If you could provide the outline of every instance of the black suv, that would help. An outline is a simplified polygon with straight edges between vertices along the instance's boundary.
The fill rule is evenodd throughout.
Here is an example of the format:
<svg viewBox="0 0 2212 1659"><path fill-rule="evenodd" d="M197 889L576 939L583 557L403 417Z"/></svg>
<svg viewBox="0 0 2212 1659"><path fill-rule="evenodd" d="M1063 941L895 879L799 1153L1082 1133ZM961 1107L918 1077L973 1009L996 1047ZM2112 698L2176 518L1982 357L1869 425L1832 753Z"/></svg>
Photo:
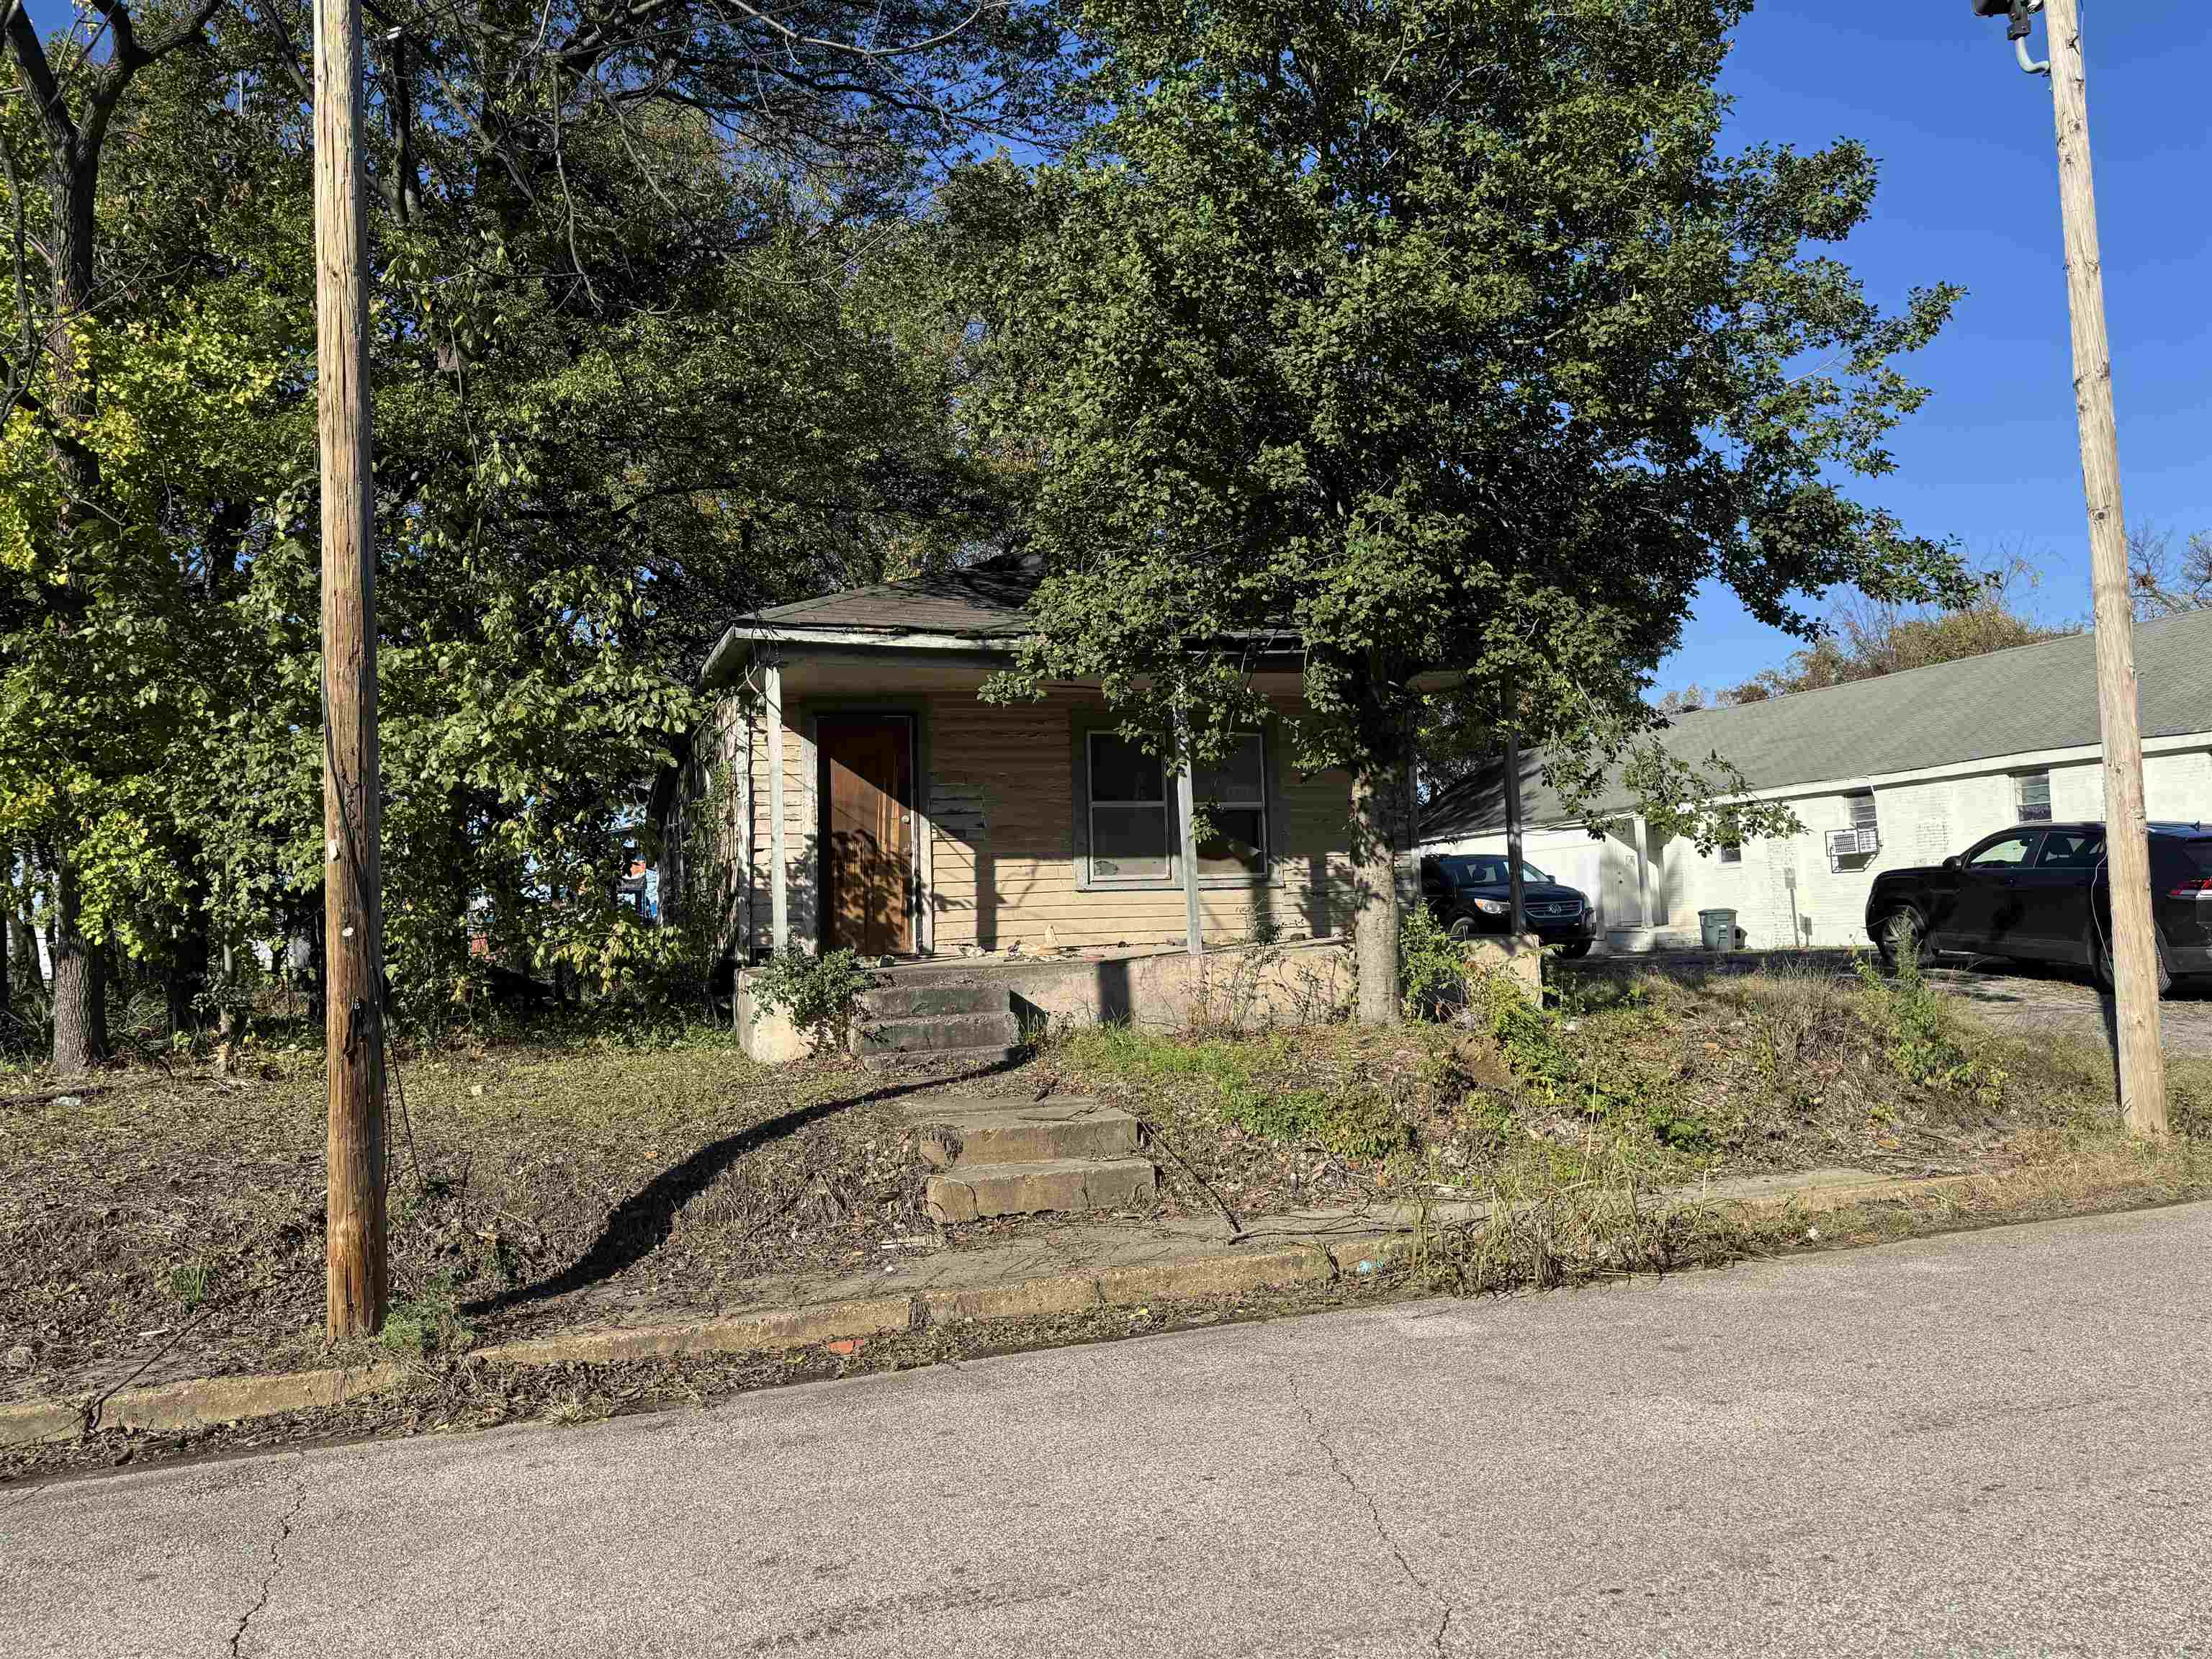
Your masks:
<svg viewBox="0 0 2212 1659"><path fill-rule="evenodd" d="M1479 933L1504 933L1509 928L1510 865L1503 854L1425 855L1420 862L1424 900L1433 916L1456 938ZM1594 940L1595 917L1586 894L1553 881L1553 877L1522 862L1524 914L1528 927L1544 944L1559 945L1564 957L1576 959L1588 954Z"/></svg>
<svg viewBox="0 0 2212 1659"><path fill-rule="evenodd" d="M2112 983L2110 897L2103 823L2021 824L1986 837L1939 866L1885 871L1875 881L1864 915L1868 933L1887 961L1905 939L1925 949L2087 966L2107 988ZM2162 991L2177 977L2212 975L2212 825L2155 822L2149 826L2154 917L2159 936Z"/></svg>

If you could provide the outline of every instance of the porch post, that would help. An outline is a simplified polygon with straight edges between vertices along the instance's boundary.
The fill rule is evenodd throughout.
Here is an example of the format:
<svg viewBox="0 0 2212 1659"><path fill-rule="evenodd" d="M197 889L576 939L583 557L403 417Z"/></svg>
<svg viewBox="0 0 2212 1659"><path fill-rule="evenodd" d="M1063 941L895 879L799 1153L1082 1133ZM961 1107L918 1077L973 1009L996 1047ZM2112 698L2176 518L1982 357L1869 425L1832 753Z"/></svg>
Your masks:
<svg viewBox="0 0 2212 1659"><path fill-rule="evenodd" d="M771 659L763 674L767 725L770 803L771 915L773 947L780 952L786 948L789 939L786 816L785 741L781 663Z"/></svg>
<svg viewBox="0 0 2212 1659"><path fill-rule="evenodd" d="M1198 879L1194 806L1194 792L1191 770L1187 759L1177 771L1177 790L1181 822L1181 859L1186 910L1188 953L1197 957L1203 954L1202 918Z"/></svg>
<svg viewBox="0 0 2212 1659"><path fill-rule="evenodd" d="M1656 927L1650 900L1650 830L1648 818L1639 816L1635 819L1636 833L1635 848L1638 860L1638 884L1640 926L1649 930Z"/></svg>

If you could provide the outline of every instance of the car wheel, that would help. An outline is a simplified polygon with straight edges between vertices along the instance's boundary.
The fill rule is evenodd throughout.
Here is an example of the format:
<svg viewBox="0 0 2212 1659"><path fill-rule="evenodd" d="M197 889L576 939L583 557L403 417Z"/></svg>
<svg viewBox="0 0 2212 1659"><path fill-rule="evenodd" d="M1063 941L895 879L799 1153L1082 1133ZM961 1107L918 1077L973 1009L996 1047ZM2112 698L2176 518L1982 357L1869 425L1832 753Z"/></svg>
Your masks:
<svg viewBox="0 0 2212 1659"><path fill-rule="evenodd" d="M2109 994L2116 991L2116 975L2108 940L2100 930L2093 926L2090 942L2090 951L2093 975L2099 988ZM2158 994L2162 1000L2170 994L2175 982L2166 962L2165 947L2162 939L2159 943Z"/></svg>
<svg viewBox="0 0 2212 1659"><path fill-rule="evenodd" d="M1450 922L1448 931L1450 938L1455 940L1464 942L1473 936L1474 930L1474 923L1470 918L1463 915L1455 918Z"/></svg>
<svg viewBox="0 0 2212 1659"><path fill-rule="evenodd" d="M1901 907L1886 916L1875 933L1877 947L1885 965L1894 969L1901 950L1909 947L1917 957L1924 957L1925 927L1918 913L1908 907Z"/></svg>
<svg viewBox="0 0 2212 1659"><path fill-rule="evenodd" d="M1564 960L1579 960L1588 956L1592 949L1592 941L1581 940L1566 945L1561 948L1560 954Z"/></svg>

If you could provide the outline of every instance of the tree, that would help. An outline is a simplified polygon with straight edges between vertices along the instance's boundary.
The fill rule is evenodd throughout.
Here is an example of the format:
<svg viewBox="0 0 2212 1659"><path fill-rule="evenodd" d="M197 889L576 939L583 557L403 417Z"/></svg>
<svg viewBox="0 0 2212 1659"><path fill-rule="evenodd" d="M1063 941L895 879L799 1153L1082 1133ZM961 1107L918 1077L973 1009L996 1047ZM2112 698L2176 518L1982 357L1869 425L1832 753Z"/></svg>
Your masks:
<svg viewBox="0 0 2212 1659"><path fill-rule="evenodd" d="M28 586L55 644L74 639L85 619L89 602L85 571L109 558L117 519L88 429L100 416L100 380L83 358L83 324L101 298L95 232L100 177L109 136L127 89L146 71L200 40L222 0L192 0L173 13L135 11L126 0L100 0L99 27L92 39L41 40L21 0L4 0L0 23L17 82L35 118L35 154L47 201L45 237L38 241L47 270L43 319L30 292L26 185L15 129L0 130L0 152L12 216L19 337L5 365L0 428L26 415L51 460L52 519L44 529L46 566ZM82 1072L105 1054L105 981L96 944L84 933L80 873L73 835L63 833L49 845L58 898L53 988L54 1064L64 1076ZM49 734L65 767L75 762L69 733L55 727Z"/></svg>
<svg viewBox="0 0 2212 1659"><path fill-rule="evenodd" d="M2040 623L2027 614L2024 595L2039 583L2036 567L2017 551L1981 570L1970 599L1948 605L1910 605L1859 594L1847 595L1834 606L1821 636L1792 656L1784 668L1767 671L1724 694L1724 701L1740 703L1836 685L2067 636L2082 631L2079 624Z"/></svg>
<svg viewBox="0 0 2212 1659"><path fill-rule="evenodd" d="M1095 0L1080 15L1110 114L1066 161L1025 173L1001 162L958 180L951 210L1008 240L981 311L994 357L978 418L998 443L1038 457L1020 531L1048 560L1032 641L994 693L1019 696L1054 678L1098 678L1133 737L1202 760L1262 713L1246 663L1263 640L1301 659L1307 713L1291 730L1297 763L1351 771L1362 1018L1395 1018L1396 787L1414 727L1480 731L1510 702L1560 787L1584 793L1661 718L1641 698L1704 580L1725 581L1763 621L1809 634L1800 598L1845 581L1902 600L1955 590L1955 557L1850 497L1837 479L1887 471L1886 433L1925 397L1894 366L1942 325L1955 290L1936 287L1886 317L1823 245L1844 239L1869 210L1875 167L1858 145L1720 152L1722 68L1737 0L1391 0L1359 5L1207 0L1171 8ZM1454 689L1431 696L1424 671L1449 671Z"/></svg>
<svg viewBox="0 0 2212 1659"><path fill-rule="evenodd" d="M2131 595L2136 621L2146 621L2188 611L2212 608L2212 532L2194 532L2177 550L2171 529L2147 523L2130 527L2128 535Z"/></svg>
<svg viewBox="0 0 2212 1659"><path fill-rule="evenodd" d="M669 740L696 718L698 660L733 612L941 556L991 511L988 478L957 452L949 408L959 353L945 342L910 209L945 156L995 131L1049 143L1060 109L1060 44L1041 5L810 3L698 16L656 4L586 15L498 6L382 8L371 82L378 489L392 976L419 1006L445 998L465 968L468 916L486 900L503 944L613 978L653 962L656 947L613 902L620 836ZM123 15L121 29L160 48L117 53L113 7L87 35L39 42L12 4L4 27L17 64L50 61L82 138L96 108L101 165L73 173L90 229L70 244L98 297L62 331L48 202L22 184L48 135L21 99L0 106L23 350L7 353L0 475L0 836L34 850L68 938L166 979L181 1024L213 955L315 915L321 868L304 5L276 0L186 40ZM58 1060L88 1062L103 1021L90 1002ZM63 419L57 340L83 397Z"/></svg>

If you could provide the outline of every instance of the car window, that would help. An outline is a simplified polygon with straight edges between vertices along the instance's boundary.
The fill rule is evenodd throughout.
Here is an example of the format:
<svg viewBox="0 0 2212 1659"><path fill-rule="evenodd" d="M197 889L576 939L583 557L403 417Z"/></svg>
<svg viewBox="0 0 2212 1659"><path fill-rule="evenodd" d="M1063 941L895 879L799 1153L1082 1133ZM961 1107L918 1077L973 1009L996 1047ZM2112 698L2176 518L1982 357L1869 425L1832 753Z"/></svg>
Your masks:
<svg viewBox="0 0 2212 1659"><path fill-rule="evenodd" d="M2212 839L2182 840L2154 837L2152 842L2154 870L2160 880L2178 879L2192 884L2212 878Z"/></svg>
<svg viewBox="0 0 2212 1659"><path fill-rule="evenodd" d="M2025 864L2034 844L2039 837L2039 834L2026 834L2005 837L1990 844L1970 856L1966 862L1969 867L2017 867Z"/></svg>
<svg viewBox="0 0 2212 1659"><path fill-rule="evenodd" d="M2103 836L2093 831L2053 830L2045 833L2036 866L2037 869L2094 869L2105 857Z"/></svg>

